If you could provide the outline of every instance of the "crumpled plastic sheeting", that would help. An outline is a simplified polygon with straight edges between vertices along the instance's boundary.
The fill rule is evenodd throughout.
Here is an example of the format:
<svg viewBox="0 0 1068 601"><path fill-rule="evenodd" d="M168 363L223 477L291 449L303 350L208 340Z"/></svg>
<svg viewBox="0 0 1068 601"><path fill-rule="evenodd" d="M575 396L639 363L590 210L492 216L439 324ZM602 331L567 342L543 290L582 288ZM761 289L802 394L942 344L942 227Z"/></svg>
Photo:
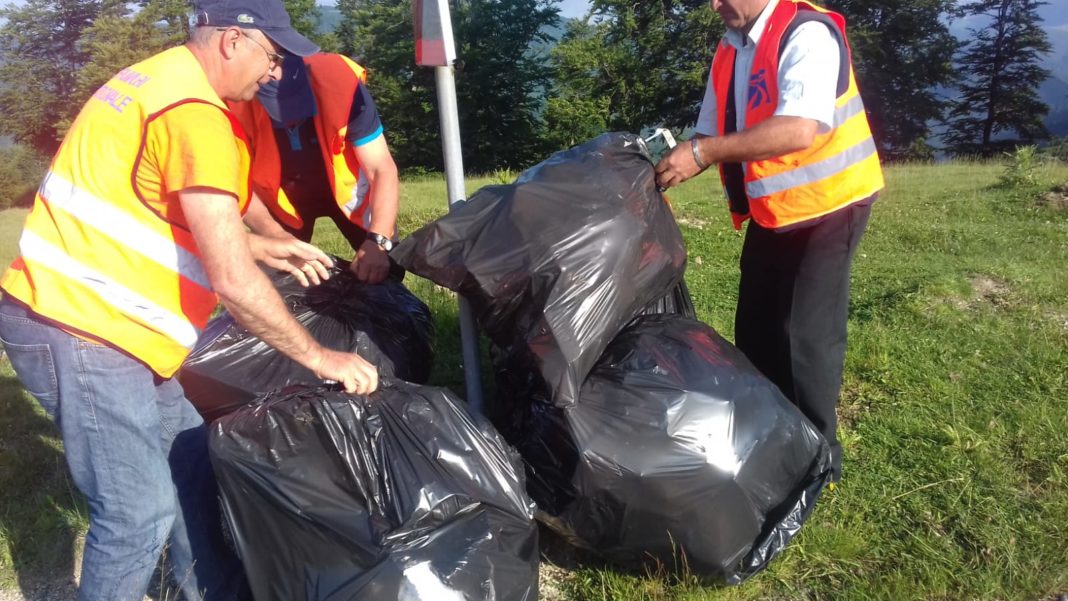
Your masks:
<svg viewBox="0 0 1068 601"><path fill-rule="evenodd" d="M668 294L648 305L641 311L641 315L651 315L664 314L681 315L696 319L696 312L687 286L684 280L680 280L679 284L674 287Z"/></svg>
<svg viewBox="0 0 1068 601"><path fill-rule="evenodd" d="M503 435L516 446L528 465L528 489L539 507L539 517L575 545L593 550L614 562L636 566L653 559L670 568L686 568L701 576L738 583L763 568L791 539L813 508L829 474L829 447L820 433L742 354L707 325L681 316L640 316L612 342L582 388L577 405L558 409L534 388L538 382L507 366L498 374L501 399L494 416Z"/></svg>
<svg viewBox="0 0 1068 601"><path fill-rule="evenodd" d="M685 269L686 251L679 229L655 182L654 168L643 140L630 134L612 132L555 155L522 173L513 184L483 187L463 205L404 239L390 255L405 269L468 297L481 327L499 348L510 354L524 355L546 382L551 400L562 407L574 403L583 380L613 336L648 304L668 294L680 280Z"/></svg>
<svg viewBox="0 0 1068 601"><path fill-rule="evenodd" d="M463 403L445 390L390 381L369 397L348 395L330 387L299 386L275 392L214 422L209 443L225 515L257 601L536 601L538 593L538 543L532 503L526 493L520 460L485 420L470 414Z"/></svg>
<svg viewBox="0 0 1068 601"><path fill-rule="evenodd" d="M424 383L429 379L433 358L434 323L428 307L399 281L392 279L373 285L361 283L348 271L348 263L335 257L330 279L317 286L303 288L292 275L282 272L272 272L272 281L293 315L319 343L330 349L356 353L378 368L380 377L395 377L415 383ZM317 384L321 381L309 370L286 357L239 326L230 314L224 312L209 323L178 375L186 395L202 415L210 421L251 401L256 395L297 383Z"/></svg>

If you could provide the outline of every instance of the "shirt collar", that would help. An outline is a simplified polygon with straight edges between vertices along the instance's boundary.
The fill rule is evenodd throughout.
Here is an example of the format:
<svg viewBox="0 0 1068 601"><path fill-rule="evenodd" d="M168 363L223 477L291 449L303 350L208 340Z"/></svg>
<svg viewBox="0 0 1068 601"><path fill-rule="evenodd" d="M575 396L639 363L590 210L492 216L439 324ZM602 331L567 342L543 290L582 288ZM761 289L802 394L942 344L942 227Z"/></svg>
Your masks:
<svg viewBox="0 0 1068 601"><path fill-rule="evenodd" d="M771 0L758 17L755 22L749 33L744 40L741 31L733 29L728 29L725 36L728 41L737 51L751 44L755 47L761 38L769 18L780 0Z"/></svg>

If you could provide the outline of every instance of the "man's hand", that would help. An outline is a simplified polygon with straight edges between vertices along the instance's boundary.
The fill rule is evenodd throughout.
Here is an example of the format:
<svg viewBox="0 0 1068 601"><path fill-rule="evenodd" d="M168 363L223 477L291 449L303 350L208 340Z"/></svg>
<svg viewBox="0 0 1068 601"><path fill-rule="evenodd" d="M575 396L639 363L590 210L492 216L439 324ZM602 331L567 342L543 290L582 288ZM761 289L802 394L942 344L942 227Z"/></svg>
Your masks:
<svg viewBox="0 0 1068 601"><path fill-rule="evenodd" d="M350 265L350 270L359 281L371 284L376 284L385 280L389 273L390 267L388 255L384 249L368 238L361 245Z"/></svg>
<svg viewBox="0 0 1068 601"><path fill-rule="evenodd" d="M356 354L330 350L323 348L319 357L310 366L316 377L326 380L331 380L339 382L349 394L367 395L375 391L378 387L378 371L374 366Z"/></svg>
<svg viewBox="0 0 1068 601"><path fill-rule="evenodd" d="M679 184L697 175L702 171L696 163L689 143L683 143L666 153L655 168L657 184L662 188L666 189Z"/></svg>
<svg viewBox="0 0 1068 601"><path fill-rule="evenodd" d="M302 286L317 285L329 278L328 268L333 266L333 262L328 255L313 245L301 241L290 235L271 237L249 234L249 245L254 259L266 266L292 274Z"/></svg>

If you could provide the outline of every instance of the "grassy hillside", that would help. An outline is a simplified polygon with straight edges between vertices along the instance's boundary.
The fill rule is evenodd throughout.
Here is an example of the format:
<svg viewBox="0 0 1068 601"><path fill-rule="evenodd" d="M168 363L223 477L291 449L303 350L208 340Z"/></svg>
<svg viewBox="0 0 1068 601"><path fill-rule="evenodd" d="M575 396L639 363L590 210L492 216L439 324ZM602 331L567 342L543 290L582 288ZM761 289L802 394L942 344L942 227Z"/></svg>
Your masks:
<svg viewBox="0 0 1068 601"><path fill-rule="evenodd" d="M737 588L702 587L688 579L620 572L584 554L567 555L568 567L550 584L567 600L914 599L962 599L1037 600L1068 592L1068 290L1068 213L1035 203L1032 197L993 186L1004 167L994 163L950 163L939 165L898 166L887 169L888 189L874 207L871 223L856 260L847 363L841 413L845 458L843 486L821 497L814 514L786 551L765 571ZM81 502L69 486L54 428L19 386L7 364L0 366L0 593L28 587L39 576L62 579L71 572L85 520ZM715 180L707 174L669 194L690 250L687 276L700 318L731 339L741 235L731 230ZM454 298L423 280L409 276L406 283L431 306L440 327L434 382L461 390ZM403 182L402 232L407 233L445 210L445 187L439 178ZM15 253L15 234L25 211L0 212L0 261L7 262ZM339 235L322 227L316 239L326 250L348 254ZM1068 166L1042 167L1043 182L1068 181ZM469 181L469 192L493 181Z"/></svg>

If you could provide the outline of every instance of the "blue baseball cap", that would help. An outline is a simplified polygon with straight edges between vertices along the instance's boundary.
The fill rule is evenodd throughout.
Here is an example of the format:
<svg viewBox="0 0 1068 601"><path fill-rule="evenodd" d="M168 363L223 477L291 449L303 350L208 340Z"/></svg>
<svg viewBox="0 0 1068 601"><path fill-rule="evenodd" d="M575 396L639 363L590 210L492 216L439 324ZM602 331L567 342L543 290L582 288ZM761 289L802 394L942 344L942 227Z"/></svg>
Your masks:
<svg viewBox="0 0 1068 601"><path fill-rule="evenodd" d="M319 51L318 46L293 29L290 18L281 0L195 0L195 22L197 26L239 27L249 29L258 29L287 53L302 56L309 56Z"/></svg>
<svg viewBox="0 0 1068 601"><path fill-rule="evenodd" d="M301 57L287 54L282 65L282 76L278 81L273 80L261 86L257 94L258 99L277 126L285 126L314 116L317 111L317 105L309 82L306 65Z"/></svg>

